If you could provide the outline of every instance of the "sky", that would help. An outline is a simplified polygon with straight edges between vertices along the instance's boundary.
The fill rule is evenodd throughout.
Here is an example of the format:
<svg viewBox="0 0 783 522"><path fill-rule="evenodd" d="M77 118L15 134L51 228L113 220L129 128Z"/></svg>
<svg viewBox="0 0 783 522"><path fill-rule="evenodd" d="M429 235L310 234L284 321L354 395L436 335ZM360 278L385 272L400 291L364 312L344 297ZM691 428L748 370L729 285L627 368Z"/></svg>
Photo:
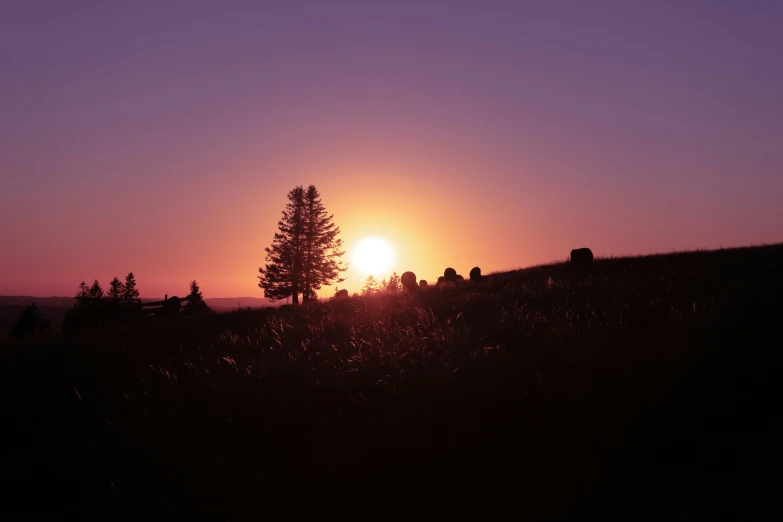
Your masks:
<svg viewBox="0 0 783 522"><path fill-rule="evenodd" d="M136 2L3 0L0 4L0 295L75 295L80 281L109 280L133 270L142 296L184 295L195 277L206 297L263 296L256 279L291 188L316 184L349 252L366 235L388 239L398 253L392 269L434 281L449 265L465 276L474 265L486 273L567 259L571 248L589 246L598 257L779 242L783 240L783 5L780 1L426 1ZM366 276L350 265L342 288L357 290Z"/></svg>

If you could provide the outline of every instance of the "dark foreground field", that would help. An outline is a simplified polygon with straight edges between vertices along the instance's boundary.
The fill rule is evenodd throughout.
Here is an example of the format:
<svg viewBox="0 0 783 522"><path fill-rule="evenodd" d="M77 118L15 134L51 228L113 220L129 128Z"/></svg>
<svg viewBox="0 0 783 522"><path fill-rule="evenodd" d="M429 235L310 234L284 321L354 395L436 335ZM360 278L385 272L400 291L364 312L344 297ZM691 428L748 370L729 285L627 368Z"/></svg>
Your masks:
<svg viewBox="0 0 783 522"><path fill-rule="evenodd" d="M55 337L4 347L0 364L2 415L2 513L28 517L48 513L140 518L296 518L304 516L375 519L454 518L469 514L495 519L742 520L781 519L783 491L783 335L783 245L769 247L597 261L587 273L560 264L493 276L484 286L417 295L385 295L304 309L240 312L201 319L180 318L72 337Z"/></svg>

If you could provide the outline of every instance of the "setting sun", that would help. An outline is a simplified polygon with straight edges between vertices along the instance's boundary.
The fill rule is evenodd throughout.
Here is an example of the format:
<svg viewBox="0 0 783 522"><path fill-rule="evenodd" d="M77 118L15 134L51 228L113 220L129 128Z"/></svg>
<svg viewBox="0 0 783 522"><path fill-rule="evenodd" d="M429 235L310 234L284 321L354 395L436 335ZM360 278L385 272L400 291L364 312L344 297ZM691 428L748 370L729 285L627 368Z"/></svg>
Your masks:
<svg viewBox="0 0 783 522"><path fill-rule="evenodd" d="M395 255L394 250L388 241L377 237L369 237L361 240L354 249L352 259L358 269L368 275L381 276L385 275L390 270L395 259Z"/></svg>

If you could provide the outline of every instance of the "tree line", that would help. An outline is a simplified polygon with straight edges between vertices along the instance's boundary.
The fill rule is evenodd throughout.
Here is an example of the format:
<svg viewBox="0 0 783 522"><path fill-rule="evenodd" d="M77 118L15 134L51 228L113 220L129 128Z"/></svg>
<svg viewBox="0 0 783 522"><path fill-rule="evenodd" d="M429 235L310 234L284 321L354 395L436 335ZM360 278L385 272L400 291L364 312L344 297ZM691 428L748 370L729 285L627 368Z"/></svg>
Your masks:
<svg viewBox="0 0 783 522"><path fill-rule="evenodd" d="M318 191L313 184L306 189L298 185L287 194L288 201L278 224L278 231L274 235L271 247L266 248L266 265L259 268L258 286L264 290L264 296L273 301L291 298L293 306L299 305L299 294L304 302L317 299L317 291L324 286L345 281L339 275L347 269L340 259L344 253L342 240L337 237L341 230L333 222L333 215L327 213Z"/></svg>
<svg viewBox="0 0 783 522"><path fill-rule="evenodd" d="M299 305L299 295L306 302L317 299L317 291L326 286L344 281L340 274L347 269L341 258L344 254L342 240L338 237L340 230L322 203L320 194L314 185L297 186L288 193L287 202L271 245L266 248L266 264L259 268L258 286L264 290L264 296L273 301L292 298L292 305ZM76 295L73 308L66 314L63 330L89 328L116 321L140 311L141 303L134 274L130 271L124 281L114 276L106 292L96 278L90 286L83 280ZM15 328L13 332L20 335L32 329L42 330L49 329L34 304L20 315L21 328ZM209 311L197 283L193 279L183 314L195 314ZM382 281L382 289L392 291L400 288L400 278L394 273L388 282ZM376 291L376 286L373 282L367 292Z"/></svg>
<svg viewBox="0 0 783 522"><path fill-rule="evenodd" d="M368 276L361 290L361 295L371 295L380 292L397 292L402 290L402 285L400 276L395 271L388 279L384 278L380 282L372 275Z"/></svg>
<svg viewBox="0 0 783 522"><path fill-rule="evenodd" d="M117 276L110 282L108 291L105 292L97 279L89 287L83 280L76 295L74 306L66 315L63 330L82 329L120 322L141 313L141 301L134 274L130 271L123 282ZM187 304L182 312L187 315L194 315L211 312L205 301L195 278L190 284L190 292L186 298Z"/></svg>

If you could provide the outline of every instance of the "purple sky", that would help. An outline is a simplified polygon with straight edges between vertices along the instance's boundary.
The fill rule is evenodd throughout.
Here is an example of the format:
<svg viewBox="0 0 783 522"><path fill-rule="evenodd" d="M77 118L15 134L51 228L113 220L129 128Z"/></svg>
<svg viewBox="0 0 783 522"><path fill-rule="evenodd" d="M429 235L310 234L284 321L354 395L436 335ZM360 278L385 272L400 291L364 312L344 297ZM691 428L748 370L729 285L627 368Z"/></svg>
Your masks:
<svg viewBox="0 0 783 522"><path fill-rule="evenodd" d="M291 187L314 183L340 226L348 249L366 234L386 237L398 250L396 269L434 280L448 265L465 274L476 264L486 272L563 259L573 247L590 246L597 255L618 255L783 241L783 2L482 1L308 2L48 2L4 0L0 7L0 294L72 295L81 280L107 280L133 270L143 295L186 294L188 280L197 278L206 296L262 296L255 279ZM364 275L349 271L345 287L357 289Z"/></svg>

